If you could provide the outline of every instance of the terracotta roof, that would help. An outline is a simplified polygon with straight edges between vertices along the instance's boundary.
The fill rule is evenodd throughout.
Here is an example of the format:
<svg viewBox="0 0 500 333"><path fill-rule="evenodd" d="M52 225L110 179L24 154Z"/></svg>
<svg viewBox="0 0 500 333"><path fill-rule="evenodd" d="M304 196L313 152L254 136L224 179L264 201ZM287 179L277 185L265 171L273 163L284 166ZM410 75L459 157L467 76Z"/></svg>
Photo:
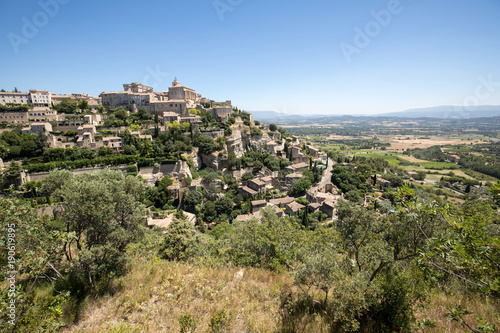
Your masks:
<svg viewBox="0 0 500 333"><path fill-rule="evenodd" d="M305 208L305 206L294 201L288 204L287 203L287 208L288 208L294 212L300 211L301 210Z"/></svg>
<svg viewBox="0 0 500 333"><path fill-rule="evenodd" d="M258 194L258 192L246 186L244 186L240 187L241 190L253 196L257 194Z"/></svg>
<svg viewBox="0 0 500 333"><path fill-rule="evenodd" d="M251 182L259 186L264 186L265 184L266 183L259 179L252 179L254 180L249 180L249 182Z"/></svg>
<svg viewBox="0 0 500 333"><path fill-rule="evenodd" d="M300 163L294 164L289 167L295 169L308 168L309 166L309 164L304 162L302 162Z"/></svg>
<svg viewBox="0 0 500 333"><path fill-rule="evenodd" d="M283 204L287 204L295 201L295 198L291 197L284 197L286 198L273 199L269 200L270 203L276 205Z"/></svg>
<svg viewBox="0 0 500 333"><path fill-rule="evenodd" d="M302 178L303 176L302 174L298 173L295 172L295 173L288 174L286 177L287 178Z"/></svg>
<svg viewBox="0 0 500 333"><path fill-rule="evenodd" d="M332 208L336 207L335 206L335 203L327 201L324 201L323 204L324 205L328 206Z"/></svg>

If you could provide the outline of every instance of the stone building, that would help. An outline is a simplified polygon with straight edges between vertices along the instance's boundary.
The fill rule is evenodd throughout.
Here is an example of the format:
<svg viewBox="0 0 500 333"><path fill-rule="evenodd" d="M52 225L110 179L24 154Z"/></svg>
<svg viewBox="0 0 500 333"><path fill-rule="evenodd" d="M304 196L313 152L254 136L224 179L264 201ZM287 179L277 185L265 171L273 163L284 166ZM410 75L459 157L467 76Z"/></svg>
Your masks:
<svg viewBox="0 0 500 333"><path fill-rule="evenodd" d="M0 105L10 105L14 107L22 105L30 105L30 108L26 111L17 110L13 111L7 110L0 111L0 122L22 123L26 123L30 121L53 121L58 119L57 112L51 109L52 104L51 93L48 91L42 91L31 89L29 93L13 92L0 92Z"/></svg>
<svg viewBox="0 0 500 333"><path fill-rule="evenodd" d="M147 86L134 82L130 84L123 84L124 91L116 92L105 92L101 93L102 104L105 108L110 109L121 107L132 112L137 112L140 108L144 108L152 115L156 113L161 114L164 112L175 112L185 116L188 109L194 107L197 96L193 89L180 85L179 81L175 78L168 92L154 92L152 87Z"/></svg>
<svg viewBox="0 0 500 333"><path fill-rule="evenodd" d="M149 111L151 102L153 99L153 88L148 86L143 85L136 82L129 84L123 84L124 91L116 92L102 92L99 97L101 98L103 106L107 109L112 109L121 107L129 111L136 112L140 108L144 108Z"/></svg>
<svg viewBox="0 0 500 333"><path fill-rule="evenodd" d="M232 111L233 113L231 106L216 106L209 110L212 116L218 121L225 123L227 122L228 118L232 116Z"/></svg>
<svg viewBox="0 0 500 333"><path fill-rule="evenodd" d="M13 104L27 104L31 103L30 97L30 93L14 92L0 92L0 105Z"/></svg>
<svg viewBox="0 0 500 333"><path fill-rule="evenodd" d="M165 124L168 122L172 123L175 121L179 121L180 123L180 117L178 113L174 112L163 112L163 124Z"/></svg>
<svg viewBox="0 0 500 333"><path fill-rule="evenodd" d="M123 141L121 137L106 137L102 139L103 145L104 147L108 147L114 150L116 150L120 152L123 151Z"/></svg>
<svg viewBox="0 0 500 333"><path fill-rule="evenodd" d="M169 87L168 96L169 100L195 101L197 100L197 95L194 89L189 88L181 85L177 79L176 77L173 82L171 87Z"/></svg>

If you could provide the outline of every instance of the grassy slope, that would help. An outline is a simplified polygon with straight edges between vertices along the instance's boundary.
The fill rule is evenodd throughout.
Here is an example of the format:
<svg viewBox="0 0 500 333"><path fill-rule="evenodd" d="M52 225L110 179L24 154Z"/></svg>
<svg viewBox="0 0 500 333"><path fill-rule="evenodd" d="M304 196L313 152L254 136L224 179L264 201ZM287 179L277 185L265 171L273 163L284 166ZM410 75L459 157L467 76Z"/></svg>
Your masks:
<svg viewBox="0 0 500 333"><path fill-rule="evenodd" d="M234 332L252 331L257 332L270 332L277 331L280 323L279 308L279 295L282 287L292 281L288 274L279 274L259 269L246 268L241 279L236 274L241 270L236 268L215 269L190 265L185 263L161 261L138 261L129 274L119 280L116 287L119 291L112 295L105 296L96 300L86 300L81 312L79 323L64 332L180 332L179 317L190 313L197 322L197 332L208 332L211 316L223 309L229 317L229 331Z"/></svg>
<svg viewBox="0 0 500 333"><path fill-rule="evenodd" d="M116 293L96 299L87 299L82 306L79 323L63 331L66 332L180 332L179 317L190 313L197 321L197 332L209 332L210 318L218 311L224 309L230 319L227 328L227 332L280 332L279 294L292 283L292 277L286 273L280 274L260 269L245 268L242 278L238 278L239 268L213 268L194 266L184 263L161 261L152 261L146 262L139 258L129 274L117 281ZM429 297L430 303L424 308L419 308L416 315L419 320L426 318L436 322L436 328L424 332L463 332L463 328L457 323L452 323L445 318L447 307L459 304L476 313L466 318L475 324L475 319L478 315L500 327L500 316L493 305L485 299L460 297L436 293ZM297 332L326 332L326 328L315 316L311 316Z"/></svg>

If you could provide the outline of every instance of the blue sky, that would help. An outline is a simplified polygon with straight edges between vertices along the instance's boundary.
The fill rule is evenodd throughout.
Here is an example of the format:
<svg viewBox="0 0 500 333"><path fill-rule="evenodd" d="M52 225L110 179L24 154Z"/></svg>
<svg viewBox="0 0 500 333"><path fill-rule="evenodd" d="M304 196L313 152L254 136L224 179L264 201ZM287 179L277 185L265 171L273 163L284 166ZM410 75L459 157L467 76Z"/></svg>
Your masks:
<svg viewBox="0 0 500 333"><path fill-rule="evenodd" d="M300 114L365 114L398 111L418 107L445 105L500 105L500 0L380 0L363 1L341 0L298 1L230 0L134 1L56 0L0 0L0 88L11 90L15 87L23 91L31 89L49 90L55 93L88 93L97 97L102 91L122 91L122 84L136 81L154 86L157 91L167 90L174 78L209 98L217 100L231 99L234 105L247 110L270 110ZM37 31L28 29L32 24Z"/></svg>

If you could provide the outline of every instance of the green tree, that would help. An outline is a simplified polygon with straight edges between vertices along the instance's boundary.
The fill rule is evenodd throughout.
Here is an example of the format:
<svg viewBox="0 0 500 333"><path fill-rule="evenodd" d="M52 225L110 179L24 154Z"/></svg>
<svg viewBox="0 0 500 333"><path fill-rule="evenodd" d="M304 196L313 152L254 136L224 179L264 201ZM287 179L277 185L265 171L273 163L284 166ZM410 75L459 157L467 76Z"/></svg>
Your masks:
<svg viewBox="0 0 500 333"><path fill-rule="evenodd" d="M229 198L224 196L224 197L219 198L215 203L215 209L218 215L220 221L225 220L227 221L229 217L230 217L233 210L234 205L233 201Z"/></svg>
<svg viewBox="0 0 500 333"><path fill-rule="evenodd" d="M140 108L137 113L139 120L147 120L151 119L151 116L146 109L142 108Z"/></svg>
<svg viewBox="0 0 500 333"><path fill-rule="evenodd" d="M58 213L65 225L65 231L68 238L63 247L66 260L71 263L75 273L81 276L91 288L97 279L109 279L113 275L124 274L126 265L125 248L129 243L141 235L146 212L139 200L145 192L146 185L137 178L133 177L127 177L120 171L105 170L98 173L69 178L55 194L62 199Z"/></svg>
<svg viewBox="0 0 500 333"><path fill-rule="evenodd" d="M432 272L438 276L445 276L459 280L465 284L469 290L478 292L500 299L500 228L497 223L497 209L487 202L478 200L471 200L463 205L460 210L445 210L446 217L448 222L445 226L447 232L437 235L439 236L426 234L429 239L426 251L422 251L419 263L428 272Z"/></svg>
<svg viewBox="0 0 500 333"><path fill-rule="evenodd" d="M35 211L27 203L15 198L0 198L0 209L2 216L0 220L0 227L4 231L0 236L0 265L4 268L0 273L0 277L2 281L15 279L16 291L16 305L15 318L9 317L7 308L8 304L8 294L12 292L9 283L3 284L0 294L2 306L7 310L0 313L0 330L5 331L21 332L34 331L46 332L57 330L64 324L61 317L60 305L68 298L69 293L62 291L58 292L46 285L46 280L57 281L63 277L60 263L61 253L62 233L52 227L48 217L39 217ZM34 297L34 291L41 284L53 291L44 297Z"/></svg>
<svg viewBox="0 0 500 333"><path fill-rule="evenodd" d="M12 161L6 169L3 175L3 179L4 187L7 187L12 184L16 185L16 184L20 179L21 177L22 167L20 163L15 161Z"/></svg>
<svg viewBox="0 0 500 333"><path fill-rule="evenodd" d="M203 202L203 195L197 191L193 190L189 190L185 195L183 201L184 207L189 211L194 212L195 207Z"/></svg>
<svg viewBox="0 0 500 333"><path fill-rule="evenodd" d="M217 218L217 212L214 201L207 201L207 202L203 204L201 211L201 216L205 222L214 222Z"/></svg>
<svg viewBox="0 0 500 333"><path fill-rule="evenodd" d="M203 135L200 135L196 143L194 144L197 144L199 148L199 152L202 154L208 155L216 151L220 148L218 144L211 137Z"/></svg>
<svg viewBox="0 0 500 333"><path fill-rule="evenodd" d="M78 108L80 111L82 113L87 111L90 110L89 104L87 100L83 99L78 103Z"/></svg>
<svg viewBox="0 0 500 333"><path fill-rule="evenodd" d="M242 181L245 181L255 178L255 175L251 172L245 172L242 176Z"/></svg>
<svg viewBox="0 0 500 333"><path fill-rule="evenodd" d="M153 148L153 144L148 140L143 140L140 146L140 153L141 157L149 157L153 156L154 151Z"/></svg>
<svg viewBox="0 0 500 333"><path fill-rule="evenodd" d="M161 258L169 260L188 260L197 250L198 236L197 232L193 225L186 221L182 214L176 214L176 218L172 222L167 229L159 250L159 254Z"/></svg>
<svg viewBox="0 0 500 333"><path fill-rule="evenodd" d="M272 132L276 131L278 128L276 124L272 123L269 125L269 130Z"/></svg>
<svg viewBox="0 0 500 333"><path fill-rule="evenodd" d="M43 131L38 131L35 143L36 145L36 149L35 154L38 155L42 155L45 151L46 149L50 148L50 144L48 135Z"/></svg>
<svg viewBox="0 0 500 333"><path fill-rule="evenodd" d="M128 119L128 112L122 108L118 108L114 113L115 117L120 120L125 121Z"/></svg>
<svg viewBox="0 0 500 333"><path fill-rule="evenodd" d="M420 181L424 181L427 175L425 171L417 171L417 174L413 176L414 179Z"/></svg>
<svg viewBox="0 0 500 333"><path fill-rule="evenodd" d="M191 130L191 123L189 122L185 122L181 124L181 128L182 132L190 132Z"/></svg>
<svg viewBox="0 0 500 333"><path fill-rule="evenodd" d="M65 183L69 182L73 177L73 173L68 170L62 170L57 169L50 171L49 175L43 179L42 188L42 194L48 197L55 195L57 191L59 191ZM61 199L57 197L57 202Z"/></svg>
<svg viewBox="0 0 500 333"><path fill-rule="evenodd" d="M305 192L311 188L312 184L310 180L305 177L304 177L294 183L291 189L291 194L294 195L301 195L305 194Z"/></svg>
<svg viewBox="0 0 500 333"><path fill-rule="evenodd" d="M67 98L63 98L59 104L53 106L53 107L58 113L69 114L75 114L77 109L78 109L78 103L76 100Z"/></svg>

